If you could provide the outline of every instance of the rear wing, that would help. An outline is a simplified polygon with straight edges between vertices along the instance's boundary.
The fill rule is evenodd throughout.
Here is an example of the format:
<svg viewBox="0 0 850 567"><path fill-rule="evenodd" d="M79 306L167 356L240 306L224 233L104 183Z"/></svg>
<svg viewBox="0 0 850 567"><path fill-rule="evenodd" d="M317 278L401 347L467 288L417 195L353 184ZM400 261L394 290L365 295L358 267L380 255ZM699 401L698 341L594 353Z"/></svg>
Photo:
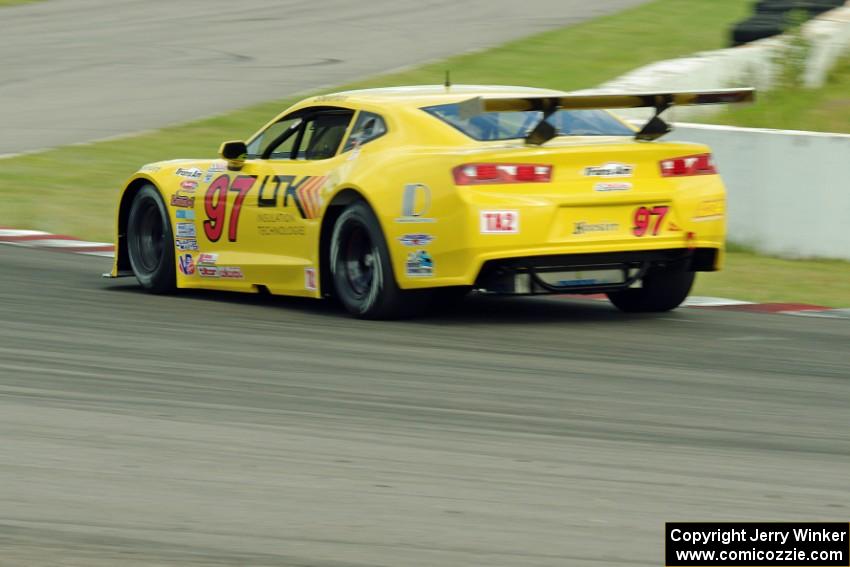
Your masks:
<svg viewBox="0 0 850 567"><path fill-rule="evenodd" d="M488 112L521 111L542 111L543 115L540 121L530 130L525 139L528 144L540 145L557 136L557 130L546 119L559 110L655 108L655 116L635 135L638 140L654 140L670 132L672 128L660 118L660 114L672 106L685 106L754 102L756 90L749 88L745 89L724 89L709 91L696 91L661 93L623 94L581 94L547 97L478 97L460 103L460 115L469 117Z"/></svg>

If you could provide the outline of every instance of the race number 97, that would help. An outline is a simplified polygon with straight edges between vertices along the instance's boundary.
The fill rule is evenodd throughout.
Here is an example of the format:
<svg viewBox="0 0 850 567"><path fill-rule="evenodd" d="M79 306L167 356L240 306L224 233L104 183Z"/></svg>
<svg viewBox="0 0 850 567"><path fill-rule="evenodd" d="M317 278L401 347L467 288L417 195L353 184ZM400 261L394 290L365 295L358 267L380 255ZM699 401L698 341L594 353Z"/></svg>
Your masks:
<svg viewBox="0 0 850 567"><path fill-rule="evenodd" d="M231 184L229 175L221 175L211 183L205 194L204 203L206 218L203 223L205 235L209 241L216 242L221 238L225 225L227 213L227 195L230 190L237 193L233 202L228 225L228 240L232 242L237 241L238 224L242 206L246 196L256 181L256 176L237 176Z"/></svg>
<svg viewBox="0 0 850 567"><path fill-rule="evenodd" d="M669 206L655 206L650 208L643 206L635 210L633 217L633 224L632 231L635 237L641 237L648 234L657 235L660 231L663 220L669 210Z"/></svg>

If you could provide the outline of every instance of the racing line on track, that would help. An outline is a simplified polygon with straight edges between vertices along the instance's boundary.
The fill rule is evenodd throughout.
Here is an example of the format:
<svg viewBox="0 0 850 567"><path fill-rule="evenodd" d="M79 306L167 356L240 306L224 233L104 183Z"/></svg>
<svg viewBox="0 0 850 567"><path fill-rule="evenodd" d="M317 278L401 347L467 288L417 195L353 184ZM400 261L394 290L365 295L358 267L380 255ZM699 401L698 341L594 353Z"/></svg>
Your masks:
<svg viewBox="0 0 850 567"><path fill-rule="evenodd" d="M708 297L692 296L683 303L683 307L708 309L716 309L804 316L814 317L850 319L850 308L840 309L801 303L756 303L732 299ZM85 241L66 235L57 235L42 231L10 229L0 227L0 243L24 247L112 258L114 254L114 245L110 243L92 242ZM607 300L604 295L583 296L584 299ZM571 298L576 296L563 296Z"/></svg>

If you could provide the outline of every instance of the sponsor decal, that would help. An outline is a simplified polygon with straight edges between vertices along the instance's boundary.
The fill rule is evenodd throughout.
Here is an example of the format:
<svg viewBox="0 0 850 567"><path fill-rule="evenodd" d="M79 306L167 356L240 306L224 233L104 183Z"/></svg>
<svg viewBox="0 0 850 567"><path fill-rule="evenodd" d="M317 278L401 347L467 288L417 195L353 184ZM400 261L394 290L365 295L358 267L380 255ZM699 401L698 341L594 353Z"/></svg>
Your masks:
<svg viewBox="0 0 850 567"><path fill-rule="evenodd" d="M663 221L671 208L667 205L659 205L651 207L642 206L634 210L632 232L635 237L641 237L649 235L655 236L659 234L661 230Z"/></svg>
<svg viewBox="0 0 850 567"><path fill-rule="evenodd" d="M176 224L177 232L176 236L180 238L196 238L196 229L194 223L190 222L177 222Z"/></svg>
<svg viewBox="0 0 850 567"><path fill-rule="evenodd" d="M203 278L219 278L219 268L215 266L202 265L198 265L197 268L198 274Z"/></svg>
<svg viewBox="0 0 850 567"><path fill-rule="evenodd" d="M702 222L723 219L725 212L725 199L714 199L700 202L692 219L695 222Z"/></svg>
<svg viewBox="0 0 850 567"><path fill-rule="evenodd" d="M619 224L611 222L599 223L590 223L582 221L574 223L573 235L580 235L597 232L614 232L619 230Z"/></svg>
<svg viewBox="0 0 850 567"><path fill-rule="evenodd" d="M406 184L403 191L401 217L394 219L400 223L428 223L435 222L435 219L424 216L429 212L431 204L431 193L429 187L423 184Z"/></svg>
<svg viewBox="0 0 850 567"><path fill-rule="evenodd" d="M491 234L495 233L506 234L515 234L519 232L519 212L515 210L498 210L496 211L480 211L480 232L484 234Z"/></svg>
<svg viewBox="0 0 850 567"><path fill-rule="evenodd" d="M288 212L262 212L257 214L256 219L256 224L259 235L264 236L305 236L305 225L299 224L295 215Z"/></svg>
<svg viewBox="0 0 850 567"><path fill-rule="evenodd" d="M671 221L668 225L668 230L671 231L677 232L682 230L676 223L672 222Z"/></svg>
<svg viewBox="0 0 850 567"><path fill-rule="evenodd" d="M288 207L291 199L302 219L314 219L319 218L323 202L320 192L328 177L324 176L304 176L299 179L295 176L289 175L265 176L259 189L257 206L261 208L279 206L281 189L283 189L282 204L284 208Z"/></svg>
<svg viewBox="0 0 850 567"><path fill-rule="evenodd" d="M628 191L632 189L632 184L627 182L610 182L604 183L595 183L593 189L596 192L615 192Z"/></svg>
<svg viewBox="0 0 850 567"><path fill-rule="evenodd" d="M191 220L195 220L195 214L194 210L179 209L175 211L176 217L178 219Z"/></svg>
<svg viewBox="0 0 850 567"><path fill-rule="evenodd" d="M634 170L634 165L629 165L617 163L608 163L600 166L589 166L584 169L584 175L590 177L604 177L608 178L627 177L631 177Z"/></svg>
<svg viewBox="0 0 850 567"><path fill-rule="evenodd" d="M222 174L215 179L207 189L204 195L204 210L206 217L202 224L205 236L211 242L218 242L227 226L227 239L231 242L236 242L240 216L245 199L256 181L257 176L251 175L241 175L234 178L232 182L229 176ZM237 193L232 202L230 211L228 216L228 192Z"/></svg>
<svg viewBox="0 0 850 567"><path fill-rule="evenodd" d="M316 272L315 268L311 267L304 267L305 289L309 291L317 291Z"/></svg>
<svg viewBox="0 0 850 567"><path fill-rule="evenodd" d="M193 208L194 206L195 197L183 195L179 193L172 194L171 205L175 207L186 208Z"/></svg>
<svg viewBox="0 0 850 567"><path fill-rule="evenodd" d="M195 266L192 255L187 253L179 256L178 261L179 268L180 272L185 275L190 276L195 273Z"/></svg>
<svg viewBox="0 0 850 567"><path fill-rule="evenodd" d="M226 162L215 162L210 165L205 174L203 179L203 183L207 184L211 182L215 174L226 170Z"/></svg>
<svg viewBox="0 0 850 567"><path fill-rule="evenodd" d="M199 250L197 240L194 238L175 238L176 246L177 250L182 251L195 251Z"/></svg>
<svg viewBox="0 0 850 567"><path fill-rule="evenodd" d="M406 262L406 273L408 277L415 277L432 276L434 271L433 259L427 251L423 250L420 250L415 252L411 252L408 256Z"/></svg>
<svg viewBox="0 0 850 567"><path fill-rule="evenodd" d="M197 265L214 265L217 261L218 257L218 253L203 253L198 256L197 261Z"/></svg>
<svg viewBox="0 0 850 567"><path fill-rule="evenodd" d="M244 276L242 271L240 267L229 266L227 267L221 267L219 270L219 275L221 278L238 279L242 279Z"/></svg>
<svg viewBox="0 0 850 567"><path fill-rule="evenodd" d="M199 182L192 180L185 180L180 183L180 188L186 191L190 192L195 190Z"/></svg>
<svg viewBox="0 0 850 567"><path fill-rule="evenodd" d="M184 177L193 178L200 178L202 174L201 170L197 168L184 168L180 167L175 171L175 175Z"/></svg>
<svg viewBox="0 0 850 567"><path fill-rule="evenodd" d="M428 245L433 241L435 237L429 234L420 233L416 234L405 234L397 239L405 246L412 246L419 247Z"/></svg>
<svg viewBox="0 0 850 567"><path fill-rule="evenodd" d="M145 165L139 169L140 172L156 172L160 170L162 168L158 165Z"/></svg>

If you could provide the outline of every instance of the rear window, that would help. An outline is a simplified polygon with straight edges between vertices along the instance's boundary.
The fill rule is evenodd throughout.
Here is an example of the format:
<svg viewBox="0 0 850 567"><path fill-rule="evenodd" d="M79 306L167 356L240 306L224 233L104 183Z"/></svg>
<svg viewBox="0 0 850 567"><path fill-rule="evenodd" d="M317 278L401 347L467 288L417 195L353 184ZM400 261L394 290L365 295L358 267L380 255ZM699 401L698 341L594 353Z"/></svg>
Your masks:
<svg viewBox="0 0 850 567"><path fill-rule="evenodd" d="M468 117L460 118L459 104L446 104L422 108L423 110L447 123L475 140L486 141L524 138L542 117L542 111L524 111L490 112ZM548 117L548 122L556 128L559 136L633 136L634 132L605 111L599 110L560 110Z"/></svg>

